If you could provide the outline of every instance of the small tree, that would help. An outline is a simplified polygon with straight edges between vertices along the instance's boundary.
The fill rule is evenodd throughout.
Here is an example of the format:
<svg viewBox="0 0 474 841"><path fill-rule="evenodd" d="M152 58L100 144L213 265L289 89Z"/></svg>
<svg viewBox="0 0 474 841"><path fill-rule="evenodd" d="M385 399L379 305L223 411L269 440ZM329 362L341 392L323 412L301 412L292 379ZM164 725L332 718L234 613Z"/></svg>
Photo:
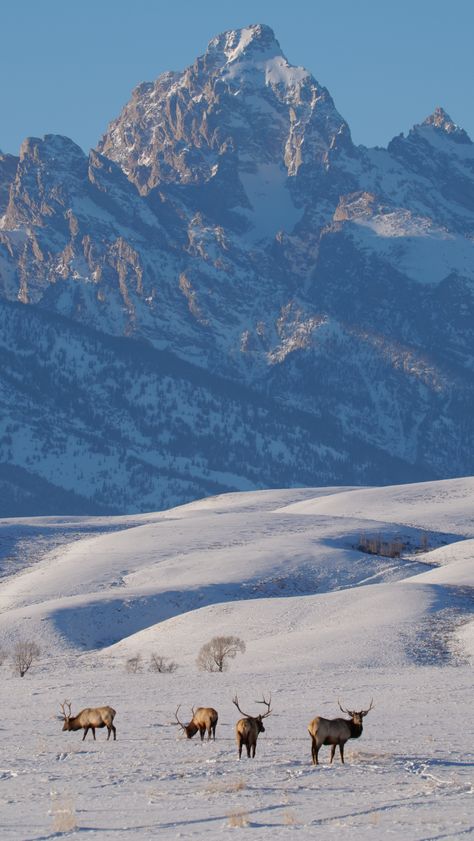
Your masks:
<svg viewBox="0 0 474 841"><path fill-rule="evenodd" d="M41 652L39 647L34 641L26 640L20 640L15 645L12 655L12 662L14 671L19 673L22 678L30 668L34 661L38 659Z"/></svg>
<svg viewBox="0 0 474 841"><path fill-rule="evenodd" d="M198 669L202 671L215 672L221 672L226 671L229 667L229 660L234 659L238 653L244 653L246 649L244 641L238 637L234 636L218 636L213 638L201 648L196 661Z"/></svg>
<svg viewBox="0 0 474 841"><path fill-rule="evenodd" d="M135 674L138 672L142 671L143 666L142 665L142 659L141 654L137 654L127 659L125 667L127 672L131 674Z"/></svg>
<svg viewBox="0 0 474 841"><path fill-rule="evenodd" d="M174 661L164 656L154 653L150 654L149 670L154 672L163 673L171 673L175 672L178 668L178 664Z"/></svg>

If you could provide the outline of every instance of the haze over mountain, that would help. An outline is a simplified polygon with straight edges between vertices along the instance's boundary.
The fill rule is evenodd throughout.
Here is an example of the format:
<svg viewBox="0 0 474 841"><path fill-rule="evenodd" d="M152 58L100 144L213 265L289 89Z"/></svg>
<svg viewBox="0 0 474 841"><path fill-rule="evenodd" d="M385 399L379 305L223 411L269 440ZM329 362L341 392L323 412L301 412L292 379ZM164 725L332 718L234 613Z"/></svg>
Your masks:
<svg viewBox="0 0 474 841"><path fill-rule="evenodd" d="M473 473L474 345L474 144L441 108L383 149L356 146L330 95L306 69L289 65L270 27L257 25L218 35L191 67L139 85L89 157L70 139L52 135L24 140L19 157L0 155L0 195L1 491L4 514L153 510L219 491L291 485L386 483Z"/></svg>

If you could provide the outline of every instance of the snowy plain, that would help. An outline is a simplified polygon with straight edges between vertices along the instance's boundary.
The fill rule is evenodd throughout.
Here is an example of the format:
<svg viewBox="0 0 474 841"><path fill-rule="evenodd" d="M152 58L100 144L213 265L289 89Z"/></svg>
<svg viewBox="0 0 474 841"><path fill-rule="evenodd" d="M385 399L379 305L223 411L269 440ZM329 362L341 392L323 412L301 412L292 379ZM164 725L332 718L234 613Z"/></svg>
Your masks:
<svg viewBox="0 0 474 841"><path fill-rule="evenodd" d="M351 838L456 839L474 835L474 753L472 719L474 635L474 477L384 488L314 488L238 493L206 499L159 513L127 517L18 519L0 521L0 645L7 651L18 638L36 639L43 655L23 679L12 673L8 661L0 668L0 838L10 841L88 836L99 839L226 838L240 832L249 838ZM365 719L363 737L346 745L346 764L329 764L329 748L321 749L319 767L312 767L307 723L316 715L339 716L338 700L351 709L367 708L373 698L374 708ZM74 711L108 703L116 709L117 742L106 741L105 731L97 731L97 741L61 731L59 704L71 699ZM260 713L256 701L271 693L273 712L259 738L255 760L238 760L233 729L239 716L231 701L236 692L245 712ZM200 646L216 634L238 634L248 646L223 675L198 672L195 662ZM216 742L184 739L173 715L179 703L183 719L197 705L213 705L219 712ZM173 658L180 666L174 674L156 674L147 669L151 652ZM376 539L403 546L400 557L369 553L359 548ZM127 659L140 653L144 669L132 675L125 670Z"/></svg>

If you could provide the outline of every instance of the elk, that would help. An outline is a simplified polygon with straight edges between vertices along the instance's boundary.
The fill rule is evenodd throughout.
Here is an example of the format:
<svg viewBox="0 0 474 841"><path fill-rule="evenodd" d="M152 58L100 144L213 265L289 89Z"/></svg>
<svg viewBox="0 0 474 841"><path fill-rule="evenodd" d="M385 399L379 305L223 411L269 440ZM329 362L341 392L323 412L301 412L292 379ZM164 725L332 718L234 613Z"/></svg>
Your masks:
<svg viewBox="0 0 474 841"><path fill-rule="evenodd" d="M338 701L341 711L349 715L350 719L337 718L333 719L328 719L318 716L313 719L307 727L312 740L312 761L314 765L318 764L318 755L321 745L331 745L330 763L333 762L336 746L339 746L341 761L344 765L344 745L350 738L359 738L363 730L363 719L373 707L373 698L368 709L359 711L344 709Z"/></svg>
<svg viewBox="0 0 474 841"><path fill-rule="evenodd" d="M214 708L206 707L199 707L195 710L192 706L192 720L186 725L181 722L178 717L178 712L181 705L178 705L175 714L176 721L185 733L189 740L199 731L202 742L206 731L210 741L212 731L213 740L215 741L215 732L218 719L218 713Z"/></svg>
<svg viewBox="0 0 474 841"><path fill-rule="evenodd" d="M95 728L107 727L108 731L107 741L109 740L111 732L115 741L116 739L116 729L113 723L116 712L112 707L108 706L93 708L85 708L75 716L71 716L71 702L65 701L60 705L62 713L62 718L64 722L63 731L75 731L80 729L84 729L83 741L91 728L94 740L96 740Z"/></svg>
<svg viewBox="0 0 474 841"><path fill-rule="evenodd" d="M233 703L244 717L237 722L236 727L236 738L238 747L239 759L241 758L242 748L245 744L248 758L255 758L256 746L259 733L266 731L263 725L263 719L270 715L272 711L270 707L271 701L271 694L268 703L264 698L260 701L254 703L261 703L267 706L267 712L254 717L247 714L242 711L239 705L237 694L233 699Z"/></svg>

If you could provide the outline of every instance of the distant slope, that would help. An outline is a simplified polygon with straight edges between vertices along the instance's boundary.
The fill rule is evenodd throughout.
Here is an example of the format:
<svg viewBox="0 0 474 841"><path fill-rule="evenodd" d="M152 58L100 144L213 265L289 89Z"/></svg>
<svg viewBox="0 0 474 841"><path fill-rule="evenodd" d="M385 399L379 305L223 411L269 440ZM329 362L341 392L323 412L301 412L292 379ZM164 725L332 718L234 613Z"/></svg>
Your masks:
<svg viewBox="0 0 474 841"><path fill-rule="evenodd" d="M192 499L229 490L345 482L356 479L362 484L375 475L382 484L394 476L416 475L418 471L370 445L361 446L355 436L340 434L329 419L287 406L243 384L237 384L142 342L111 337L41 309L0 300L0 494L3 516L117 513L157 510Z"/></svg>
<svg viewBox="0 0 474 841"><path fill-rule="evenodd" d="M255 652L263 655L265 647L281 652L282 669L295 641L307 639L307 645L315 646L314 659L324 665L324 639L339 638L338 658L389 665L413 660L416 635L423 630L426 661L446 661L455 656L451 648L454 630L472 611L474 572L471 546L474 530L464 502L474 493L473 478L367 490L325 489L247 493L208 499L158 514L142 525L104 517L96 525L110 533L83 537L67 545L67 523L64 548L58 539L55 548L38 562L3 581L0 632L11 639L25 627L48 648L58 653L103 648L113 656L165 646L191 663L197 644L211 633L244 630ZM400 540L406 547L400 558L370 555L358 549L361 535L383 535L385 540ZM430 527L428 544L434 551L420 551L426 535L426 510L432 504L434 519L458 524L458 533ZM395 498L404 514L393 522L391 515ZM358 513L344 515L341 508L355 500ZM438 618L444 631L441 641L435 636ZM371 501L377 495L377 519L373 519ZM449 562L449 572L443 575L436 565ZM93 521L84 521L89 531Z"/></svg>

